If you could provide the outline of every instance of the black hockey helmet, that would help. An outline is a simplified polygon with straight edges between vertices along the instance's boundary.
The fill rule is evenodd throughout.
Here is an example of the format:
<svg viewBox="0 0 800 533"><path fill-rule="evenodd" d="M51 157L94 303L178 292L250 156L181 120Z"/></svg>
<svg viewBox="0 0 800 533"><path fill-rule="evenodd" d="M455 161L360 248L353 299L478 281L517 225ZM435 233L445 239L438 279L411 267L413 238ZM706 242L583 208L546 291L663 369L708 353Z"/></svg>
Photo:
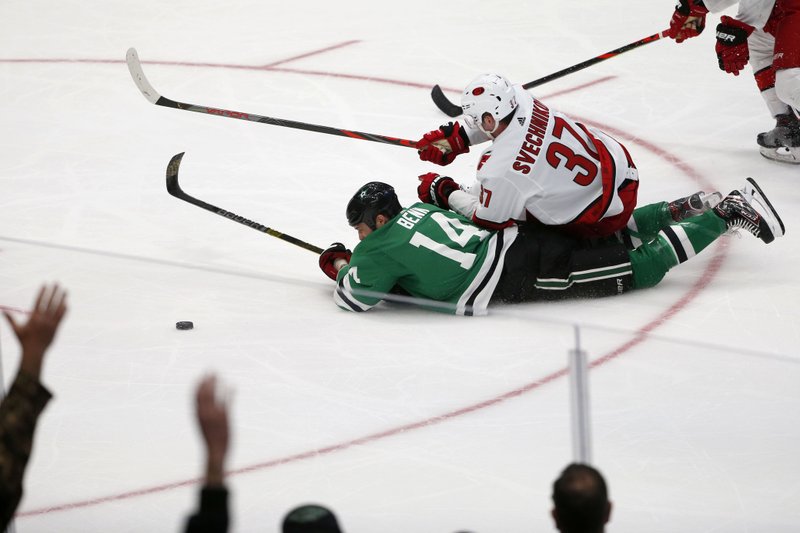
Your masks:
<svg viewBox="0 0 800 533"><path fill-rule="evenodd" d="M348 203L346 213L349 225L354 226L363 222L372 230L376 229L375 220L378 214L382 214L390 219L397 215L402 209L393 187L385 183L379 182L369 182L360 188Z"/></svg>

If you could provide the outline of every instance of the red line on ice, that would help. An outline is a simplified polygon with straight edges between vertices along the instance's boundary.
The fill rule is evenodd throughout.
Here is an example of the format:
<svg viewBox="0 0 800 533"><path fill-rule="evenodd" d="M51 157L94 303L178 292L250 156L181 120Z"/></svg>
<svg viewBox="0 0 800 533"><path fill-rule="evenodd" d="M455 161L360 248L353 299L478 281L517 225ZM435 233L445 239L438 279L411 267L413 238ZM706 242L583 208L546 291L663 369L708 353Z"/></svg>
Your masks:
<svg viewBox="0 0 800 533"><path fill-rule="evenodd" d="M262 68L269 68L274 67L277 65L319 54L336 49L351 45L360 42L359 40L349 40L341 43L317 50L295 56L288 58L264 65Z"/></svg>

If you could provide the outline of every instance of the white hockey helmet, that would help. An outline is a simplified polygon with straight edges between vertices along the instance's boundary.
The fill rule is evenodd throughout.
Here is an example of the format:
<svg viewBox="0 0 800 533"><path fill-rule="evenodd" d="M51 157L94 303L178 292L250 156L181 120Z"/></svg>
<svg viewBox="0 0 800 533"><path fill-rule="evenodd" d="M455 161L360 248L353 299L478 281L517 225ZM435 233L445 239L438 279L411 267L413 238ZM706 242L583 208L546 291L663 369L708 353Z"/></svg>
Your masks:
<svg viewBox="0 0 800 533"><path fill-rule="evenodd" d="M490 135L495 131L500 120L511 114L517 107L517 103L514 89L509 81L503 76L496 74L482 74L469 83L462 94L461 106L467 123L471 128L478 128ZM484 130L482 124L482 116L487 113L492 115L496 123L495 128L491 131Z"/></svg>

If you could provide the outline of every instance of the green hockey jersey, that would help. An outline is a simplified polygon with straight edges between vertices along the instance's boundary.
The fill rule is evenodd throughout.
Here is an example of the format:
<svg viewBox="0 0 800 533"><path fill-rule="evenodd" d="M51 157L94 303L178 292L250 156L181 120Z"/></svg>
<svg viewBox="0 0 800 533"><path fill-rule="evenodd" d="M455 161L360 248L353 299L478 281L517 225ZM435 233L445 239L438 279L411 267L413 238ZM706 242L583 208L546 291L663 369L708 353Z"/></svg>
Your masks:
<svg viewBox="0 0 800 533"><path fill-rule="evenodd" d="M376 305L397 285L413 297L452 304L451 312L463 315L486 314L488 304L502 273L504 256L517 234L517 227L513 226L498 232L482 229L459 214L420 202L404 209L389 222L369 234L355 247L349 264L339 271L334 298L338 306L351 311L365 311Z"/></svg>

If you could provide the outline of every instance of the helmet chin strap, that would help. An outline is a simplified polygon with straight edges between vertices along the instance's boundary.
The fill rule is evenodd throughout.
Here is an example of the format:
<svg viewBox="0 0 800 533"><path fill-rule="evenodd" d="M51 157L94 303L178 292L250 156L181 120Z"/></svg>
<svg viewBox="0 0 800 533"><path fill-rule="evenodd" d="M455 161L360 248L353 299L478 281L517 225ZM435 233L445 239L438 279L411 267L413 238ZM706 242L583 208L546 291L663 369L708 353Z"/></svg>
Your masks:
<svg viewBox="0 0 800 533"><path fill-rule="evenodd" d="M478 124L478 128L484 133L492 139L495 139L494 133L497 129L499 126L499 121L494 121L495 125L494 127L491 131L487 131L483 126L483 120L481 120Z"/></svg>
<svg viewBox="0 0 800 533"><path fill-rule="evenodd" d="M493 116L495 126L491 131L487 131L483 126L483 120L477 124L479 129L493 140L496 139L495 133L500 126L502 121L496 119L495 120ZM520 106L515 106L509 115L513 117L516 113Z"/></svg>

